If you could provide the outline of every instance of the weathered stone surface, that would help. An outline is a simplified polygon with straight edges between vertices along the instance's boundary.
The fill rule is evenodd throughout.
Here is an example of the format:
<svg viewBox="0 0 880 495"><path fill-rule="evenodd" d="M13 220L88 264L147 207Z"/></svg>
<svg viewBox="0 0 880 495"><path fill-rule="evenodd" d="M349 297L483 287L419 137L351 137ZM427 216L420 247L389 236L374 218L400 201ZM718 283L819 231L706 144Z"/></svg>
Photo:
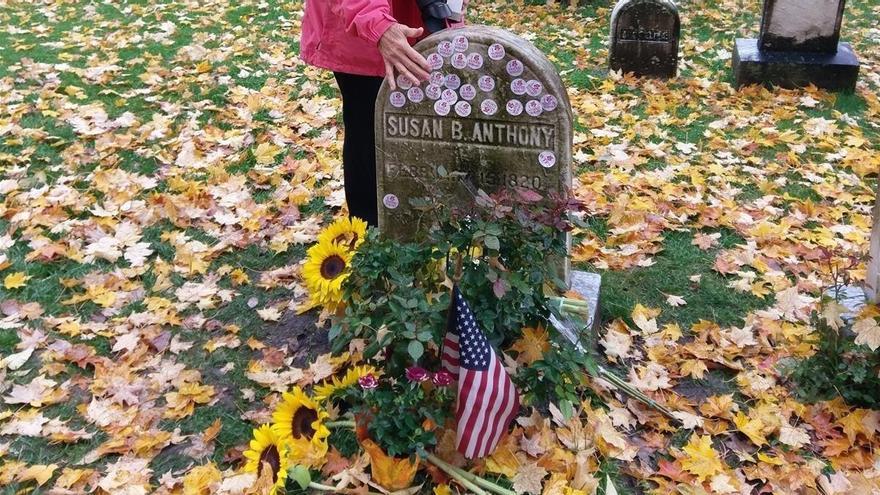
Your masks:
<svg viewBox="0 0 880 495"><path fill-rule="evenodd" d="M676 5L670 0L619 0L611 15L610 68L639 76L667 78L675 77L677 72L680 31L680 19Z"/></svg>
<svg viewBox="0 0 880 495"><path fill-rule="evenodd" d="M827 53L832 54L837 51L845 0L765 0L760 39L760 49L770 51L794 51Z"/></svg>
<svg viewBox="0 0 880 495"><path fill-rule="evenodd" d="M832 91L852 92L855 88L859 72L859 60L848 43L839 43L839 49L836 53L830 54L811 52L780 52L759 50L757 39L737 39L733 56L734 79L736 87L754 84L762 84L787 88L803 87L813 84L818 87Z"/></svg>
<svg viewBox="0 0 880 495"><path fill-rule="evenodd" d="M875 200L875 205L872 212L872 228L870 240L870 258L866 278L866 291L871 301L876 304L880 304L880 183L878 183L877 194Z"/></svg>
<svg viewBox="0 0 880 495"><path fill-rule="evenodd" d="M433 213L423 205L454 205L474 201L469 185L489 193L512 186L530 188L545 196L550 194L567 195L571 189L572 113L567 94L553 64L531 43L501 29L478 26L469 26L459 29L441 31L419 42L415 47L432 65L431 81L413 85L406 80L396 92L384 82L377 100L375 124L377 152L377 177L379 196L379 228L387 235L404 240L416 238L431 226Z"/></svg>

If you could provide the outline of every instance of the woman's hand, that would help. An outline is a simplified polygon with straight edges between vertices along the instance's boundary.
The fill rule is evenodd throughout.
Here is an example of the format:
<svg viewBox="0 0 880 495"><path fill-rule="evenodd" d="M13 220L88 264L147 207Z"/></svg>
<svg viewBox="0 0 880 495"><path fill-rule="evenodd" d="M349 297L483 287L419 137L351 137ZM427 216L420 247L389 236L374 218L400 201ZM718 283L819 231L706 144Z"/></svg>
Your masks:
<svg viewBox="0 0 880 495"><path fill-rule="evenodd" d="M423 34L423 28L411 28L405 25L397 23L390 26L379 40L378 48L384 60L386 77L392 90L396 90L396 74L400 74L408 78L415 83L428 79L430 66L424 57L409 45L407 38L417 38Z"/></svg>

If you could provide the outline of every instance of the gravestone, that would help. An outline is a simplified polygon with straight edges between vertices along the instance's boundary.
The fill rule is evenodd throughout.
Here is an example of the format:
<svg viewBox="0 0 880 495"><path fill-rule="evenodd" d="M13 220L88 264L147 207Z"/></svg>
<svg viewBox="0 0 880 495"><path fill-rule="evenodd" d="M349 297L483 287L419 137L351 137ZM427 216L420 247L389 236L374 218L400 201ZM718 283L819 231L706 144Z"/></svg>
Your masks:
<svg viewBox="0 0 880 495"><path fill-rule="evenodd" d="M735 85L739 87L756 83L790 88L801 87L813 84L818 87L834 91L854 91L858 76L859 62L850 44L839 41L845 0L765 0L761 29L760 39L736 39L733 60Z"/></svg>
<svg viewBox="0 0 880 495"><path fill-rule="evenodd" d="M380 230L386 235L403 240L415 239L429 228L434 220L432 213L425 205L473 203L474 188L490 193L514 186L531 189L542 195L567 195L571 189L572 113L567 94L553 64L531 43L501 29L479 26L438 31L413 47L426 58L432 69L430 80L416 85L402 77L397 79L398 88L392 92L386 80L381 87L377 101L375 122L379 220ZM568 259L561 270L568 282Z"/></svg>
<svg viewBox="0 0 880 495"><path fill-rule="evenodd" d="M670 0L620 0L612 11L610 34L610 68L639 76L666 78L675 77L677 72L680 31L680 17L675 3Z"/></svg>
<svg viewBox="0 0 880 495"><path fill-rule="evenodd" d="M870 257L866 279L866 291L869 298L874 304L880 304L880 184L878 184L877 196L875 200L875 204L872 214L872 230L870 240Z"/></svg>

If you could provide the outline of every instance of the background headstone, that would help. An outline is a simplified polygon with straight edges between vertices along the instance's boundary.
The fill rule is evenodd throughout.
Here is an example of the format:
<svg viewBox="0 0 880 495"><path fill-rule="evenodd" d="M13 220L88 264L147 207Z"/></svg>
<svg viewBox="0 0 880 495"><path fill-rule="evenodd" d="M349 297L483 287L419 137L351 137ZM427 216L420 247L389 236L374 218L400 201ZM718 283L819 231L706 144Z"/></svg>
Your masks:
<svg viewBox="0 0 880 495"><path fill-rule="evenodd" d="M733 59L735 85L739 87L757 83L791 88L812 85L822 88L835 91L853 91L858 77L859 61L849 44L839 42L845 0L765 0L760 39L736 39Z"/></svg>
<svg viewBox="0 0 880 495"><path fill-rule="evenodd" d="M375 122L380 230L386 235L403 240L413 239L429 228L433 220L431 211L423 206L436 204L455 205L473 201L473 193L461 179L488 193L513 186L533 189L545 197L552 194L566 195L571 189L572 114L568 96L553 64L531 43L501 29L479 26L469 26L436 33L418 43L414 48L425 56L432 68L431 80L415 85L403 78L398 79L398 89L392 92L386 80L381 87L377 101Z"/></svg>
<svg viewBox="0 0 880 495"><path fill-rule="evenodd" d="M880 184L878 184L878 189L872 216L872 229L870 241L870 257L868 269L866 277L866 291L870 300L876 304L880 304Z"/></svg>
<svg viewBox="0 0 880 495"><path fill-rule="evenodd" d="M667 78L675 77L677 72L680 31L680 19L676 5L670 0L620 0L612 11L610 34L610 70L620 70L625 73L631 72L638 76L643 76Z"/></svg>

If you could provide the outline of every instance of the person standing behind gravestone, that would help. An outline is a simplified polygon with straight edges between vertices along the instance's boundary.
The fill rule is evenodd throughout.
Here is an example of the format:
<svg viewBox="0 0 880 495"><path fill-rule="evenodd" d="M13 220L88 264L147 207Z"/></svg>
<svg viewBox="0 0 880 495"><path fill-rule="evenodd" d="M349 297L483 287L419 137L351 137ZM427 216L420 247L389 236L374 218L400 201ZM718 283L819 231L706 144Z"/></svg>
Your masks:
<svg viewBox="0 0 880 495"><path fill-rule="evenodd" d="M343 160L345 193L350 215L364 219L371 225L376 225L378 220L377 207L374 122L374 105L384 76L388 77L390 85L394 88L398 77L404 77L412 81L425 81L429 75L429 66L425 58L411 47L411 43L425 35L427 25L429 32L446 27L446 19L440 18L450 13L444 0L306 0L301 39L301 58L310 65L332 70L342 95L344 129Z"/></svg>

